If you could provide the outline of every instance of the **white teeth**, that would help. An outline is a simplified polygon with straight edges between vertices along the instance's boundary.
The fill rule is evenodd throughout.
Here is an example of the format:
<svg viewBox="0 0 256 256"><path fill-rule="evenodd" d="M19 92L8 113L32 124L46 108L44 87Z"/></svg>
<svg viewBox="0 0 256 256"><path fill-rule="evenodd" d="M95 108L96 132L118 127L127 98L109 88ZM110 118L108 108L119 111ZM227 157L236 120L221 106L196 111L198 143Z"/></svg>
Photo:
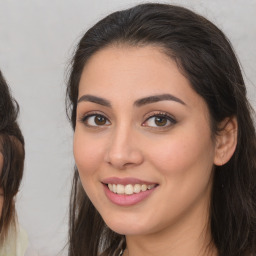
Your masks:
<svg viewBox="0 0 256 256"><path fill-rule="evenodd" d="M126 195L130 195L133 194L133 187L130 183L129 185L126 185L125 188L125 193Z"/></svg>
<svg viewBox="0 0 256 256"><path fill-rule="evenodd" d="M148 190L152 189L155 185L148 185L147 188Z"/></svg>
<svg viewBox="0 0 256 256"><path fill-rule="evenodd" d="M146 191L147 189L147 185L143 184L141 187L142 192L143 191Z"/></svg>
<svg viewBox="0 0 256 256"><path fill-rule="evenodd" d="M110 191L113 191L113 185L112 184L108 184L108 187Z"/></svg>
<svg viewBox="0 0 256 256"><path fill-rule="evenodd" d="M125 190L125 189L124 185L118 184L117 185L117 194L124 194Z"/></svg>
<svg viewBox="0 0 256 256"><path fill-rule="evenodd" d="M135 184L133 190L134 193L139 193L141 190L141 185L137 184Z"/></svg>
<svg viewBox="0 0 256 256"><path fill-rule="evenodd" d="M108 184L108 186L109 190L117 194L120 194L131 195L135 193L138 193L143 192L147 190L149 190L155 187L157 185L153 184L149 185L143 184L136 184L134 185L130 184L123 186L125 185L119 184Z"/></svg>

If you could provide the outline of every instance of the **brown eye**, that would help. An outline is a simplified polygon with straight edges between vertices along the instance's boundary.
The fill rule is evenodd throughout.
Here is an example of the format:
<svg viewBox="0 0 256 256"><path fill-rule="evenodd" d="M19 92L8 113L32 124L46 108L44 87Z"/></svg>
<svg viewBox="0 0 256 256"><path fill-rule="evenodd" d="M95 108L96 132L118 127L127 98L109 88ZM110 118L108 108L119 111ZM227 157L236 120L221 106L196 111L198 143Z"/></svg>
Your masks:
<svg viewBox="0 0 256 256"><path fill-rule="evenodd" d="M107 121L107 119L105 117L101 116L95 116L94 120L95 124L100 125L105 125Z"/></svg>
<svg viewBox="0 0 256 256"><path fill-rule="evenodd" d="M143 124L143 126L151 127L156 128L167 128L175 124L176 124L176 120L172 117L168 115L164 114L164 115L157 114L148 118Z"/></svg>
<svg viewBox="0 0 256 256"><path fill-rule="evenodd" d="M110 125L110 121L104 116L102 115L95 114L91 115L84 117L82 121L88 126L91 127L103 126L107 126Z"/></svg>
<svg viewBox="0 0 256 256"><path fill-rule="evenodd" d="M166 119L168 118L162 117L158 116L160 117L155 117L155 124L158 126L165 126L166 125L168 120Z"/></svg>

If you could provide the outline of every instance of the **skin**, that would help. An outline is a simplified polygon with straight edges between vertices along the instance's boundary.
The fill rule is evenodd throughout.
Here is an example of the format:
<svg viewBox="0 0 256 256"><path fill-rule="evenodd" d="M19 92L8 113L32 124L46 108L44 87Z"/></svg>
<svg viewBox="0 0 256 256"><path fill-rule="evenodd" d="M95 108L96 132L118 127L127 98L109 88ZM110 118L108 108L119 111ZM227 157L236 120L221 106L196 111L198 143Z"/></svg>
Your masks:
<svg viewBox="0 0 256 256"><path fill-rule="evenodd" d="M212 139L208 109L205 102L192 88L189 82L180 72L175 62L161 52L160 48L149 46L142 47L112 46L104 49L94 54L84 68L80 81L77 111L77 120L74 138L74 155L82 184L91 201L97 209L108 226L117 233L126 234L127 249L124 254L133 256L154 255L217 255L214 247L206 254L206 249L210 239L210 232L208 224L210 195L212 184L212 175L214 163L220 164L223 154L219 152L224 146ZM131 206L120 206L112 203L106 196L103 189L102 180L110 177L131 177L158 184L157 188L146 199L139 203ZM133 104L139 99L154 95L162 95L171 94L184 103L173 100L164 100L139 106ZM92 102L86 98L82 99L83 95L91 95L105 99L110 103L111 107ZM156 116L160 113L166 113L172 118L163 120L167 122L163 127L156 124ZM105 117L105 122L102 126L95 123L95 116L84 118L88 114L100 115Z"/></svg>

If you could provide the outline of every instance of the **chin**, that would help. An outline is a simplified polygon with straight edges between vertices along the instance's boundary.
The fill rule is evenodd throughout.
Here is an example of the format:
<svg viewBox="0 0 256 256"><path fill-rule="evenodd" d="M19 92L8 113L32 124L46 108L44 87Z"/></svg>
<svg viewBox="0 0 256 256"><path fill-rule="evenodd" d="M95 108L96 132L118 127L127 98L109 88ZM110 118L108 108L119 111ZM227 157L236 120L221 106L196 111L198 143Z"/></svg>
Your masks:
<svg viewBox="0 0 256 256"><path fill-rule="evenodd" d="M137 227L127 227L123 226L125 227L115 226L110 226L108 225L109 228L115 232L121 235L140 235L148 233L143 229L141 229Z"/></svg>
<svg viewBox="0 0 256 256"><path fill-rule="evenodd" d="M117 220L116 217L113 216L111 219L109 218L106 219L105 222L108 227L115 232L122 235L140 235L150 233L150 229L149 225L143 222L140 221L142 220L128 220L124 217Z"/></svg>

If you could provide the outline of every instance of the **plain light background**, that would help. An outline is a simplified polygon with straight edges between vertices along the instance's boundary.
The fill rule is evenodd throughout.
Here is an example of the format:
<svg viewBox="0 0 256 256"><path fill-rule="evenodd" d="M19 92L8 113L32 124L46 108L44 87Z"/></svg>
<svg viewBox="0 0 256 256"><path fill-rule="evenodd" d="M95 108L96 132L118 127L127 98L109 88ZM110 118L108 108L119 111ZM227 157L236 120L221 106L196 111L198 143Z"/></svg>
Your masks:
<svg viewBox="0 0 256 256"><path fill-rule="evenodd" d="M126 8L145 1L127 0L72 0L0 0L0 67L12 90L14 96L20 104L20 124L26 140L26 158L24 179L17 200L17 207L20 224L27 230L32 246L38 251L40 256L66 255L64 248L67 239L68 203L74 162L72 150L72 131L66 117L64 100L65 96L65 77L67 73L68 64L78 40L86 30L101 18L113 11ZM256 42L256 0L184 0L182 1L165 1L165 3L176 3L189 8L205 16L222 29L231 41L242 65L248 90L249 99L254 107L256 106Z"/></svg>

